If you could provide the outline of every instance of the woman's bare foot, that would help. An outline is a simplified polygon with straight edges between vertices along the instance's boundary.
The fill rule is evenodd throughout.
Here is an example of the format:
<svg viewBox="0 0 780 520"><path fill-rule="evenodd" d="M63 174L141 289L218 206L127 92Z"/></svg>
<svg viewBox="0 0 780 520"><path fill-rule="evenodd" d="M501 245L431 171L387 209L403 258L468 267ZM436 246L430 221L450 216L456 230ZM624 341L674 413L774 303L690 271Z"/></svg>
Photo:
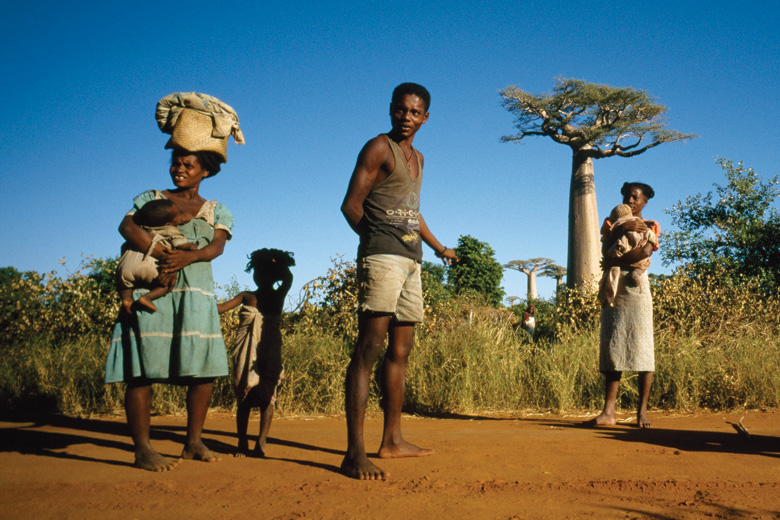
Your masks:
<svg viewBox="0 0 780 520"><path fill-rule="evenodd" d="M610 426L615 425L617 421L614 414L609 414L603 411L600 415L583 423L584 426L594 427L595 426Z"/></svg>
<svg viewBox="0 0 780 520"><path fill-rule="evenodd" d="M380 447L378 454L379 458L391 458L414 457L427 456L433 454L435 450L418 447L403 440L398 443L389 443Z"/></svg>
<svg viewBox="0 0 780 520"><path fill-rule="evenodd" d="M144 295L134 302L132 306L133 310L138 310L139 308L148 312L153 313L157 312L157 307Z"/></svg>
<svg viewBox="0 0 780 520"><path fill-rule="evenodd" d="M220 460L219 456L209 450L201 440L190 444L186 444L182 452L181 457L182 459L191 460L198 460L206 462L212 462Z"/></svg>
<svg viewBox="0 0 780 520"><path fill-rule="evenodd" d="M365 455L355 457L351 457L346 454L341 466L341 472L345 475L349 477L361 480L385 480L390 475L372 463Z"/></svg>
<svg viewBox="0 0 780 520"><path fill-rule="evenodd" d="M646 412L639 412L637 418L637 426L640 428L651 428L652 424L647 417Z"/></svg>
<svg viewBox="0 0 780 520"><path fill-rule="evenodd" d="M167 471L173 468L178 462L178 461L166 458L157 452L151 449L140 449L135 452L135 459L134 466L143 469L156 472Z"/></svg>

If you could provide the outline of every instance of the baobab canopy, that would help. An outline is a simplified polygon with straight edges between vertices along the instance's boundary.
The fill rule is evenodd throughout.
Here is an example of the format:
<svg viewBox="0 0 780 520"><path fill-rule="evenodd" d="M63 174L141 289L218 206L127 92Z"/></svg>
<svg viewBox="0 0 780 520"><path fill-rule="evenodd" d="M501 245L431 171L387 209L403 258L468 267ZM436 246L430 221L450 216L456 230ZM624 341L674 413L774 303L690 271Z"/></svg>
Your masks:
<svg viewBox="0 0 780 520"><path fill-rule="evenodd" d="M611 156L632 157L662 143L692 138L696 136L666 129L663 115L667 109L644 91L629 87L613 87L606 85L588 83L581 80L559 78L551 94L533 95L510 85L501 91L504 106L516 116L515 126L519 130L518 134L502 137L503 142L518 141L527 136L546 136L577 151L585 151L590 158L602 158Z"/></svg>

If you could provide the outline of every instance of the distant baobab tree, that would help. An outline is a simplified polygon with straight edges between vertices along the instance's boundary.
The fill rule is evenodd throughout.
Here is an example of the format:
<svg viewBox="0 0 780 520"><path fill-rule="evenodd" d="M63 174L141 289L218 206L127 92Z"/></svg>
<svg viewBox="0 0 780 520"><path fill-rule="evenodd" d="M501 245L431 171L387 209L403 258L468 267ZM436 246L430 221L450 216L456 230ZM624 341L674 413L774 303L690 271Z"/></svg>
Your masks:
<svg viewBox="0 0 780 520"><path fill-rule="evenodd" d="M553 278L556 280L556 289L563 285L563 277L566 276L567 272L566 268L556 264L551 264L545 266L539 273L540 276L543 276Z"/></svg>
<svg viewBox="0 0 780 520"><path fill-rule="evenodd" d="M572 151L572 165L570 187L567 274L567 286L587 288L600 274L599 260L600 254L599 229L593 168L593 160L612 156L629 157L635 156L663 143L688 140L696 136L666 129L664 117L666 107L658 103L644 91L629 87L619 88L572 79L558 78L551 94L534 95L510 85L501 91L504 107L514 115L517 134L501 137L502 142L517 142L528 136L547 136L557 143L569 146Z"/></svg>
<svg viewBox="0 0 780 520"><path fill-rule="evenodd" d="M527 297L529 302L537 299L536 278L536 272L540 269L548 265L554 264L554 260L542 257L539 257L526 260L513 260L502 266L506 269L512 269L517 270L527 275L528 281Z"/></svg>
<svg viewBox="0 0 780 520"><path fill-rule="evenodd" d="M515 302L521 299L517 296L509 296L505 298L505 301L511 306L515 305Z"/></svg>

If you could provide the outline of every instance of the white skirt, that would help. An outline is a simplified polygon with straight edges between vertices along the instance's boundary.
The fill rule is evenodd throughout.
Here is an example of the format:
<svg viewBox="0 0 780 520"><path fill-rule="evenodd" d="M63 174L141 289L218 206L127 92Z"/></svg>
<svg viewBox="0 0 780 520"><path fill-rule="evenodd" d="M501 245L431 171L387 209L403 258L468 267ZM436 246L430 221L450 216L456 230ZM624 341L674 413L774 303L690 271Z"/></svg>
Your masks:
<svg viewBox="0 0 780 520"><path fill-rule="evenodd" d="M614 307L604 306L601 311L600 344L600 372L619 372L628 371L651 372L655 371L654 354L653 323L652 300L647 272L641 276L641 283L637 286L627 286L632 282L630 270L621 269Z"/></svg>

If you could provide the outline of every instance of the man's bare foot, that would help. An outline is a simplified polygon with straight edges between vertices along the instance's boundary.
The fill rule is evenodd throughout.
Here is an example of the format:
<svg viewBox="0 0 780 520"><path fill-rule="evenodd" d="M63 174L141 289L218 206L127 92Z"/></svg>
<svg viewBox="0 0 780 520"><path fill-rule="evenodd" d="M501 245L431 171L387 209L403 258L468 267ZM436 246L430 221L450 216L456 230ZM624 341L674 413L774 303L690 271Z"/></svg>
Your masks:
<svg viewBox="0 0 780 520"><path fill-rule="evenodd" d="M346 454L341 466L341 472L345 475L349 477L361 480L385 480L390 475L375 465L364 455L356 457L351 457Z"/></svg>
<svg viewBox="0 0 780 520"><path fill-rule="evenodd" d="M265 458L265 452L264 450L265 446L264 442L262 445L258 442L255 446L253 452L253 457L258 458Z"/></svg>
<svg viewBox="0 0 780 520"><path fill-rule="evenodd" d="M600 415L583 423L584 426L592 427L599 426L611 426L616 424L616 419L614 414L608 414L603 411Z"/></svg>
<svg viewBox="0 0 780 520"><path fill-rule="evenodd" d="M199 441L191 444L186 444L182 452L181 457L182 459L191 460L198 460L208 462L212 462L220 460L219 456L209 450L202 441Z"/></svg>
<svg viewBox="0 0 780 520"><path fill-rule="evenodd" d="M647 417L646 413L642 412L639 412L637 418L637 426L640 428L651 428L652 424Z"/></svg>
<svg viewBox="0 0 780 520"><path fill-rule="evenodd" d="M178 461L166 458L157 452L151 449L143 449L135 451L135 459L134 466L143 469L156 472L167 471L173 468L178 462Z"/></svg>
<svg viewBox="0 0 780 520"><path fill-rule="evenodd" d="M134 311L139 309L144 310L151 313L155 313L157 311L157 307L145 296L141 296L140 298L133 303L132 308Z"/></svg>
<svg viewBox="0 0 780 520"><path fill-rule="evenodd" d="M399 444L392 444L382 445L379 450L378 455L381 458L391 458L414 457L428 456L434 453L434 450L419 447L402 440Z"/></svg>

